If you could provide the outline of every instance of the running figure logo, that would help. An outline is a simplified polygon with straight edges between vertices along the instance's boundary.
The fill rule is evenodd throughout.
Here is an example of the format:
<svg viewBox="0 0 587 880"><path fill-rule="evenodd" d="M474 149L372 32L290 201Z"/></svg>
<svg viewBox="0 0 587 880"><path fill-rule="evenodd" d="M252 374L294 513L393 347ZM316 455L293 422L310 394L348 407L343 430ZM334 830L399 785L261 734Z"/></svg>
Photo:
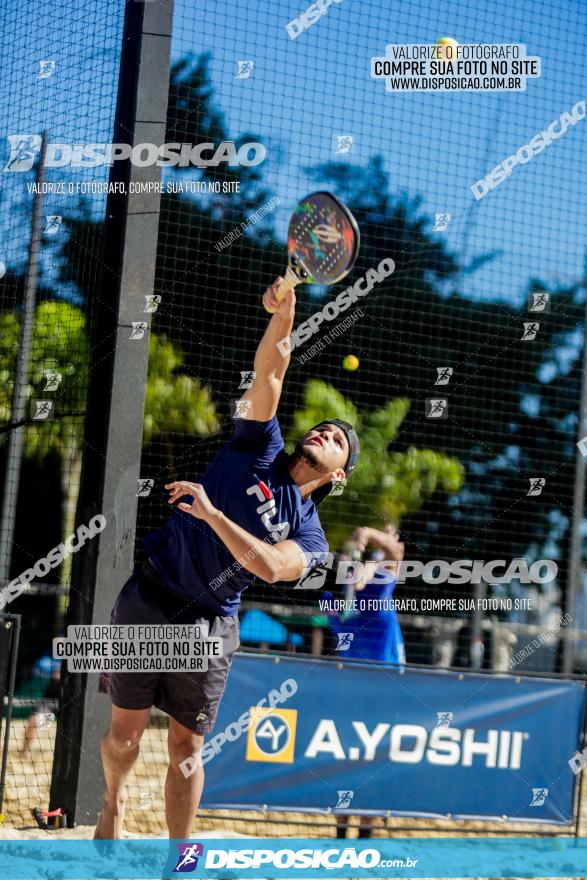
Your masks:
<svg viewBox="0 0 587 880"><path fill-rule="evenodd" d="M537 496L541 495L541 494L546 482L545 478L539 477L541 478L529 478L530 486L526 496Z"/></svg>
<svg viewBox="0 0 587 880"><path fill-rule="evenodd" d="M353 145L354 139L352 135L337 135L336 138L337 141L334 152L337 154L346 154L350 153Z"/></svg>
<svg viewBox="0 0 587 880"><path fill-rule="evenodd" d="M239 386L239 390L244 389L249 389L253 384L256 374L254 370L249 370L245 371L240 371L241 381Z"/></svg>
<svg viewBox="0 0 587 880"><path fill-rule="evenodd" d="M305 553L306 569L296 584L294 589L318 589L324 585L328 571L332 566L334 561L334 557L332 553L328 552L322 562L320 560L323 554L316 556Z"/></svg>
<svg viewBox="0 0 587 880"><path fill-rule="evenodd" d="M547 292L532 292L528 298L528 312L550 312L550 294Z"/></svg>
<svg viewBox="0 0 587 880"><path fill-rule="evenodd" d="M55 721L55 717L54 713L48 712L50 713L41 713L39 716L39 720L38 724L39 728L44 730L50 728L52 723Z"/></svg>
<svg viewBox="0 0 587 880"><path fill-rule="evenodd" d="M345 809L349 807L354 796L354 790L341 790L337 791L338 799L334 809Z"/></svg>
<svg viewBox="0 0 587 880"><path fill-rule="evenodd" d="M346 478L335 481L332 489L330 493L330 497L334 497L342 495L347 484Z"/></svg>
<svg viewBox="0 0 587 880"><path fill-rule="evenodd" d="M184 873L193 872L197 866L199 857L203 855L204 847L202 843L177 843L179 854L177 863L174 869L174 873Z"/></svg>
<svg viewBox="0 0 587 880"><path fill-rule="evenodd" d="M447 213L435 213L435 225L432 231L439 231L441 232L446 230L451 219L451 214Z"/></svg>
<svg viewBox="0 0 587 880"><path fill-rule="evenodd" d="M246 418L251 415L252 409L252 401L239 399L231 401L231 416L233 419L242 418Z"/></svg>
<svg viewBox="0 0 587 880"><path fill-rule="evenodd" d="M426 401L426 418L433 419L446 419L448 415L448 399L436 399L428 398Z"/></svg>
<svg viewBox="0 0 587 880"><path fill-rule="evenodd" d="M49 235L53 235L57 234L60 228L62 221L62 215L46 215L46 225L44 231L45 234Z"/></svg>
<svg viewBox="0 0 587 880"><path fill-rule="evenodd" d="M34 400L32 401L34 408L32 415L32 420L39 421L53 419L53 410L54 402L51 400Z"/></svg>
<svg viewBox="0 0 587 880"><path fill-rule="evenodd" d="M54 72L56 68L56 62L53 60L39 60L39 70L37 75L37 79L47 79L51 77Z"/></svg>
<svg viewBox="0 0 587 880"><path fill-rule="evenodd" d="M445 385L449 384L450 379L453 374L453 367L437 367L437 378L434 385Z"/></svg>
<svg viewBox="0 0 587 880"><path fill-rule="evenodd" d="M3 170L13 172L31 170L39 152L41 145L41 137L37 135L24 135L9 135L8 140L11 152L7 163Z"/></svg>
<svg viewBox="0 0 587 880"><path fill-rule="evenodd" d="M352 640L354 639L354 633L350 632L339 632L338 635L338 643L336 647L336 651L346 651L350 649Z"/></svg>
<svg viewBox="0 0 587 880"><path fill-rule="evenodd" d="M138 478L138 486L137 497L147 497L150 495L151 491L154 486L154 479L146 478Z"/></svg>
<svg viewBox="0 0 587 880"><path fill-rule="evenodd" d="M131 323L132 327L131 334L129 338L131 340L138 340L143 339L146 332L148 328L148 324L145 322L138 322L132 321Z"/></svg>
<svg viewBox="0 0 587 880"><path fill-rule="evenodd" d="M524 330L521 339L525 341L530 341L535 339L540 328L540 324L536 322L523 322Z"/></svg>
<svg viewBox="0 0 587 880"><path fill-rule="evenodd" d="M153 792L149 791L139 791L139 800L138 809L146 811L152 810L154 805L154 797Z"/></svg>
<svg viewBox="0 0 587 880"><path fill-rule="evenodd" d="M250 60L237 60L238 68L236 75L236 78L242 79L246 79L250 77L253 71L254 66L254 62Z"/></svg>
<svg viewBox="0 0 587 880"><path fill-rule="evenodd" d="M44 374L45 376L45 385L43 389L45 391L54 391L58 389L60 384L62 380L62 373L46 371Z"/></svg>
<svg viewBox="0 0 587 880"><path fill-rule="evenodd" d="M147 313L155 313L157 310L162 298L161 295L155 294L149 294L145 296L146 303L145 308L143 311Z"/></svg>

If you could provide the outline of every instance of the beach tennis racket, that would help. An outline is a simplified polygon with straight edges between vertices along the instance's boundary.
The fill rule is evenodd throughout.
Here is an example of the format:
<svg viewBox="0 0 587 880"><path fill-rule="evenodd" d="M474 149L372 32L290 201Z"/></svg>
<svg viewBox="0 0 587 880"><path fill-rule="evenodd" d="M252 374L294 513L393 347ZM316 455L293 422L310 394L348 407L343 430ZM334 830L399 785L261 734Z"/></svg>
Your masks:
<svg viewBox="0 0 587 880"><path fill-rule="evenodd" d="M276 292L277 299L282 300L287 291L302 283L329 285L342 280L350 271L355 262L359 250L360 236L357 222L346 206L333 195L327 192L316 192L299 201L291 217L288 229L288 265L284 278Z"/></svg>

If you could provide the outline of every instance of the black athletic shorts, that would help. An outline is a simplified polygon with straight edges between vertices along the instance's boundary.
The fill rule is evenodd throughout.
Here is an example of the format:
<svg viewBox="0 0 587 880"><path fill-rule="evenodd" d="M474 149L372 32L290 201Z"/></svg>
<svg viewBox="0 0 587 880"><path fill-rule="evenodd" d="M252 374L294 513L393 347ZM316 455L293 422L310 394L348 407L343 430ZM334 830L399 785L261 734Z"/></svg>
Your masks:
<svg viewBox="0 0 587 880"><path fill-rule="evenodd" d="M221 657L208 657L208 671L190 672L103 672L100 677L99 692L109 694L114 706L129 709L143 709L155 706L197 734L209 733L213 728L233 657L240 644L238 616L216 616L187 598L183 598L169 589L148 563L142 567L137 567L120 592L111 614L111 625L149 624L182 624L191 625L207 622L209 629L208 636L222 639L223 653Z"/></svg>

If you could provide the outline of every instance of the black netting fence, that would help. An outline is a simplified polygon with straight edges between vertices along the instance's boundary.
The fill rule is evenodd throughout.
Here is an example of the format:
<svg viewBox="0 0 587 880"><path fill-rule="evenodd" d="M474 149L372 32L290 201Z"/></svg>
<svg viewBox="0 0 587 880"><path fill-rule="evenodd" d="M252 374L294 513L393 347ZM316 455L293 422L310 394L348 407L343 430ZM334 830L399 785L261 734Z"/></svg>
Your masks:
<svg viewBox="0 0 587 880"><path fill-rule="evenodd" d="M155 287L161 299L155 319L153 344L160 369L166 356L174 377L150 392L154 412L147 411L142 477L155 481L150 495L139 500L139 537L160 526L167 516L165 481L197 478L232 431L230 410L267 321L259 300L265 287L285 269L287 220L301 195L328 188L350 205L362 233L361 253L351 276L331 289L299 288L296 324L302 322L387 257L395 260L396 271L344 315L324 326L293 354L279 413L288 447L325 412L357 422L363 445L361 464L342 497L324 501L320 514L333 551L353 555L348 541L359 526L382 532L390 522L399 526L407 559L417 563L394 593L405 609L401 622L408 662L497 665L524 638L498 630L501 622L547 626L562 618L568 572L582 343L584 234L575 214L583 142L579 125L478 201L470 186L576 104L582 95L574 61L581 49L567 23L546 47L539 14L528 21L512 11L507 32L523 34L529 55L542 55L543 77L528 80L526 92L386 93L383 82L370 77L371 57L382 56L390 39L387 4L370 3L367 22L364 8L350 2L333 5L319 22L291 40L286 27L296 12L283 2L267 12L259 3L234 12L218 2L204 18L187 4L176 4L167 141L193 144L235 142L234 152L260 142L267 157L254 167L222 163L198 169L166 168ZM242 644L303 652L337 653L337 637L314 592L257 583L243 595ZM447 27L442 14L412 7L397 11L402 42L435 42ZM465 42L501 43L503 35L477 7L468 9L454 37ZM447 566L460 560L505 561L476 575L477 587L460 574L447 581ZM499 583L512 560L551 561L533 571L544 583L531 583L523 565L510 570L508 583ZM527 668L555 668L557 639ZM473 620L470 598L485 598L488 612ZM281 48L279 65L265 53L269 33ZM326 578L335 595L347 595L347 584L336 583L332 570ZM371 620L356 624L368 647ZM425 600L450 599L446 610ZM166 386L169 412L160 405Z"/></svg>
<svg viewBox="0 0 587 880"><path fill-rule="evenodd" d="M549 1L501 8L499 20L485 3L462 4L453 19L419 1L403 7L343 0L300 32L299 9L282 0L271 5L217 0L202 7L176 2L166 143L212 144L199 154L210 162L201 168L165 167L141 467L136 559L144 560L141 540L168 516L164 484L172 478L198 479L233 429L230 404L239 397L268 317L261 307L262 291L286 266L286 223L299 198L314 190L329 189L349 205L361 229L361 252L350 277L332 288L299 287L296 324L306 320L345 288L391 257L396 270L343 316L326 324L293 354L278 415L289 450L304 431L326 414L354 420L363 444L360 466L342 496L326 500L319 511L332 550L344 561L355 553L351 538L357 528L371 529L371 551L390 524L398 527L413 572L392 595L416 603L398 614L408 663L508 668L514 652L551 627L552 634L519 668L555 670L568 580L584 323L585 187L583 122L574 110L584 93L580 72L586 28L581 5L571 1L563 18ZM86 315L98 273L105 198L80 183L106 181L109 167L75 168L76 145L109 143L113 126L124 3L73 4L9 3L4 7L2 226L0 300L0 479L15 531L1 576L7 581L45 557L73 528L82 455L89 336ZM68 561L34 577L31 590L10 605L25 621L18 672L15 732L5 795L17 822L35 801L46 802L52 757L57 669L50 656L51 638L59 633L71 582ZM370 73L372 57L383 56L388 42L433 44L448 33L462 43L523 43L542 60L542 77L529 78L524 92L390 92ZM320 592L255 582L242 597L242 647L342 657L336 627L320 606ZM129 811L137 830L157 830L163 823L150 769L165 759L161 719L149 729ZM524 154L513 172L477 200L470 187L544 131L556 131L539 155ZM46 184L74 181L74 192L47 189L40 202L33 186L43 130L64 164L46 172ZM447 567L460 560L505 561L496 570L477 572L478 584L447 582ZM30 361L19 399L26 415L14 419L27 301L30 306ZM348 624L374 660L377 622L368 617ZM544 583L529 583L522 564L503 574L513 560L550 561ZM329 570L324 584L337 598L351 595ZM31 245L38 244L38 283L31 284ZM475 615L467 603L471 597L488 599L485 613ZM571 627L585 629L581 601ZM22 437L22 468L10 440ZM574 666L581 671L587 662L580 643ZM37 204L41 232L31 234ZM264 154L258 165L241 160Z"/></svg>
<svg viewBox="0 0 587 880"><path fill-rule="evenodd" d="M87 184L107 182L109 170L105 165L81 168L81 144L105 145L111 142L124 5L99 1L87 3L8 3L3 5L4 59L0 76L3 108L0 203L2 233L0 237L0 480L3 501L1 570L2 587L28 570L30 587L2 594L4 610L23 615L10 748L3 813L11 823L31 822L30 807L47 808L58 700L60 663L52 658L52 640L61 630L71 582L71 556L59 563L59 554L47 555L73 533L84 442L84 422L89 359L88 303L100 268L100 246L106 200ZM43 181L37 179L42 133L46 132L48 166Z"/></svg>
<svg viewBox="0 0 587 880"><path fill-rule="evenodd" d="M584 306L584 232L574 212L583 144L579 126L481 200L474 199L470 186L576 104L583 92L574 72L580 51L575 26L544 42L542 18L509 11L508 33L521 33L530 53L542 55L545 74L522 93L386 94L383 83L369 78L370 61L389 41L434 43L448 27L441 13L423 5L394 9L394 36L390 32L388 3L334 5L309 31L291 41L284 26L297 14L290 4L233 6L217 2L203 18L187 4L176 5L167 137L168 142L262 144L268 153L260 165L165 169L155 291L161 298L154 320L152 346L174 366L166 400L171 411L147 408L141 474L149 493L139 500L137 559L144 559L140 540L168 518L166 481L198 478L234 429L230 416L268 318L259 303L264 288L285 269L287 220L301 196L321 188L334 192L352 209L361 230L361 253L350 278L330 289L299 288L296 324L304 321L387 257L395 260L396 272L360 301L360 310L332 321L293 354L278 414L290 451L298 437L326 413L356 422L363 445L361 464L342 496L324 501L320 513L332 550L345 561L353 556L352 535L359 526L382 532L391 523L399 527L407 558L429 568L424 578L416 574L394 590L396 599L415 600L415 610L398 614L408 662L510 670L558 668L569 560ZM292 585L256 583L242 596L241 637L243 648L346 657L338 632L350 629L364 656L381 660L381 633L390 629L389 614L334 622L320 607L320 591L292 591ZM267 825L268 815L250 814L242 827L233 813L213 820L204 812L199 825L278 834L308 833L300 816L281 817L282 825ZM504 32L477 6L463 10L456 39L500 43ZM504 566L476 578L481 583L446 583L446 566L459 560L504 560ZM553 562L543 584L529 584L522 565L505 585L496 575L517 560ZM148 821L139 799L157 806L160 792L143 777L138 785L133 822ZM329 571L324 585L337 597L353 595ZM326 817L316 834L334 834L334 821ZM470 599L487 599L485 612L473 614ZM534 639L541 645L522 659L515 655ZM574 660L581 669L585 652L580 641ZM453 604L445 609L423 602L444 599ZM353 316L341 332L330 332L346 316ZM390 834L382 818L376 834ZM279 46L277 64L267 45ZM161 402L165 385L151 396Z"/></svg>

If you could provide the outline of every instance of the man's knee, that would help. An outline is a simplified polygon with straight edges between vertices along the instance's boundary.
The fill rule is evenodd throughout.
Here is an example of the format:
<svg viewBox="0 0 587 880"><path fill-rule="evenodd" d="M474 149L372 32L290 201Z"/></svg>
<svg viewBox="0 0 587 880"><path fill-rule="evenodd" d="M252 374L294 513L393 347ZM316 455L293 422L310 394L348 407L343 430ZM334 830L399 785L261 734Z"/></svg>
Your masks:
<svg viewBox="0 0 587 880"><path fill-rule="evenodd" d="M184 737L170 737L168 743L169 760L172 767L181 771L186 778L192 775L198 768L202 767L202 760L201 756L204 739L203 735L191 734Z"/></svg>
<svg viewBox="0 0 587 880"><path fill-rule="evenodd" d="M137 749L141 739L143 731L138 730L134 727L124 727L117 725L112 725L105 737L107 744L113 752L119 755L123 755L128 754Z"/></svg>

